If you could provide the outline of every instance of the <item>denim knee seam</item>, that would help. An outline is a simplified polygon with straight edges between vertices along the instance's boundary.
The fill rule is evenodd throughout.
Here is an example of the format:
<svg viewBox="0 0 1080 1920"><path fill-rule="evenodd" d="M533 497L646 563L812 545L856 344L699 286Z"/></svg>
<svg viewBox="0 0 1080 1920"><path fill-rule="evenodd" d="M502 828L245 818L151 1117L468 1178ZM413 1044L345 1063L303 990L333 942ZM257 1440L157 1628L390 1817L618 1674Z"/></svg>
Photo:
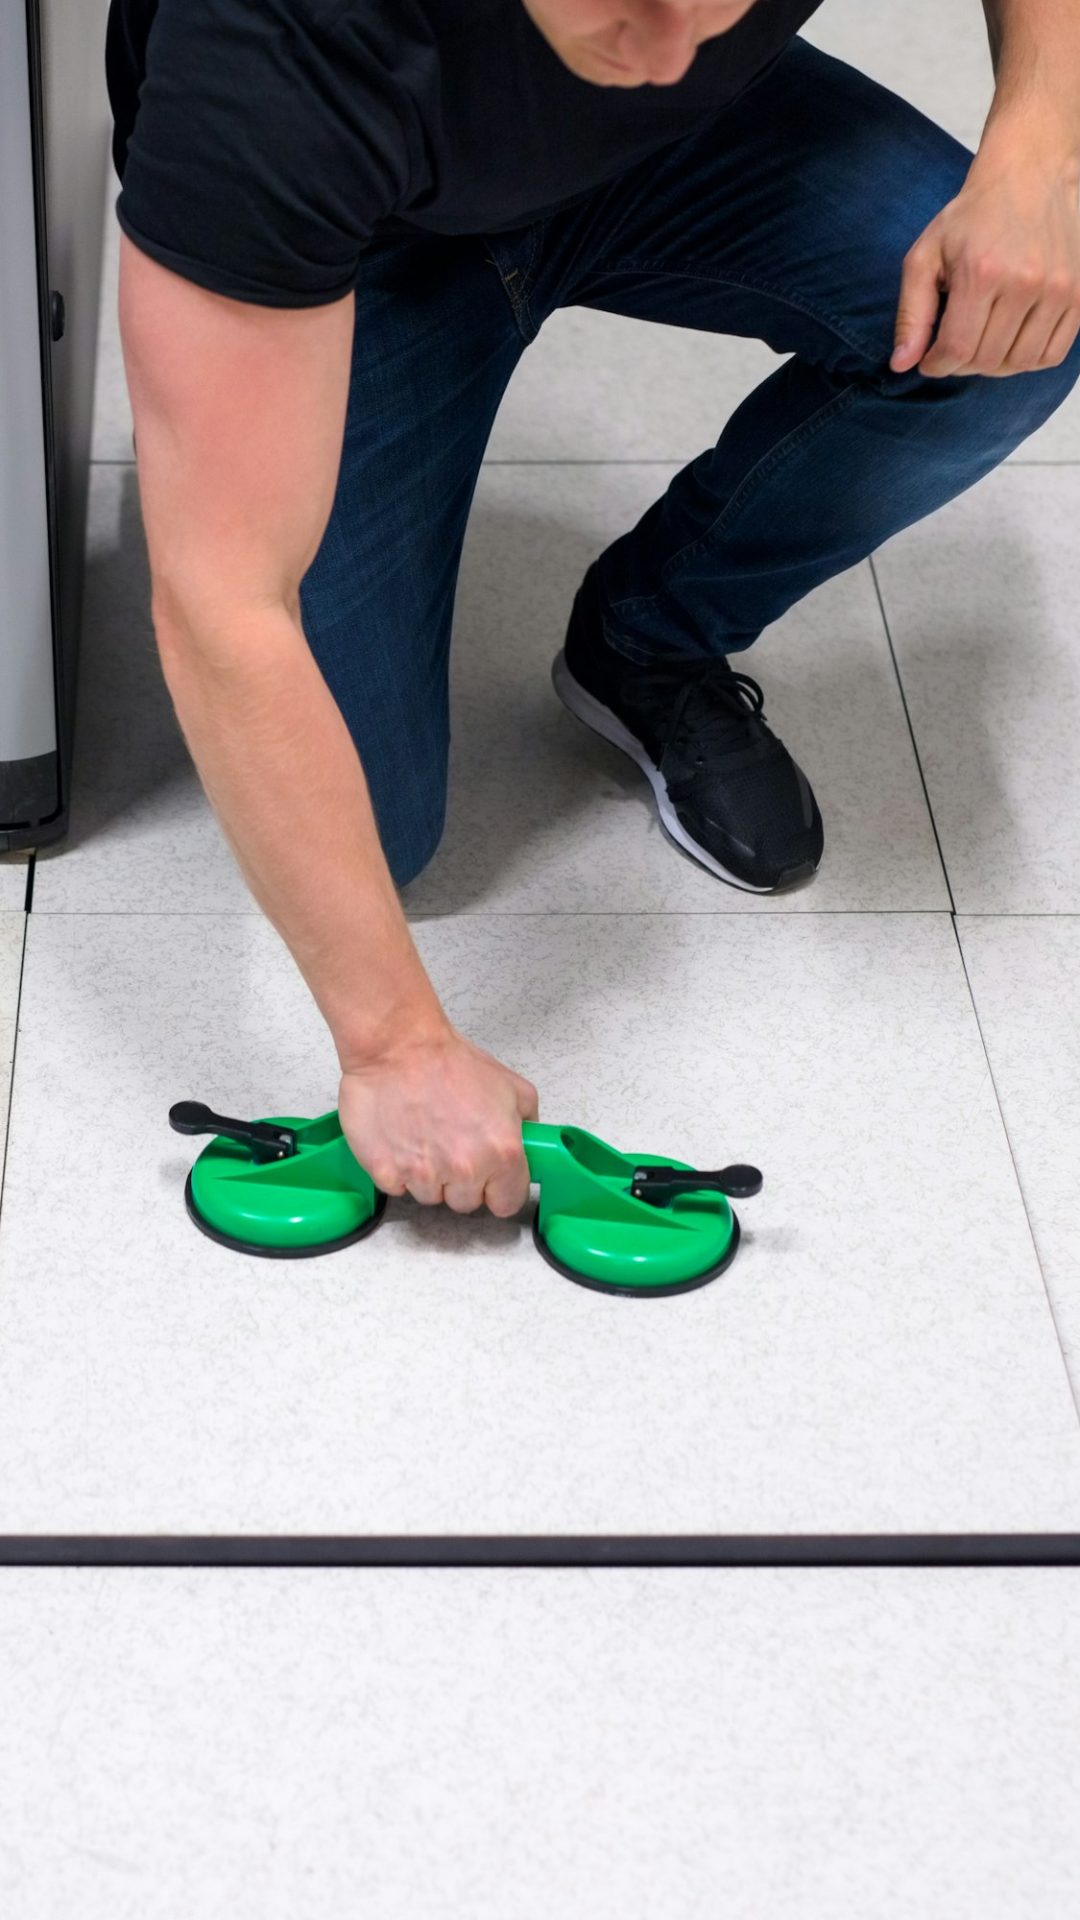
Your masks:
<svg viewBox="0 0 1080 1920"><path fill-rule="evenodd" d="M721 537L755 490L788 455L851 404L858 390L857 383L851 382L812 415L779 441L755 464L717 517L703 534L669 558L662 570L662 585L655 594L634 596L608 603L612 612L645 607L659 599L666 590L670 576L679 566L704 553Z"/></svg>
<svg viewBox="0 0 1080 1920"><path fill-rule="evenodd" d="M871 368L879 366L889 353L852 335L839 318L823 309L811 306L784 287L765 281L740 275L708 273L685 269L674 269L664 260L621 259L615 264L601 258L596 263L596 269L607 274L645 272L662 274L673 279L698 281L711 286L726 286L771 298L827 328L843 346L858 354Z"/></svg>

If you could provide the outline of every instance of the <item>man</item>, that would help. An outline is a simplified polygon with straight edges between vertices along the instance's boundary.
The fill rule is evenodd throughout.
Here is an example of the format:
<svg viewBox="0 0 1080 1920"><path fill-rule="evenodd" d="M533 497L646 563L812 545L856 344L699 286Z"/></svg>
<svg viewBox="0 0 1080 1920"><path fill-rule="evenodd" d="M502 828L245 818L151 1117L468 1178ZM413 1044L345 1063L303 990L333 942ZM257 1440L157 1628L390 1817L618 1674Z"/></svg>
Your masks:
<svg viewBox="0 0 1080 1920"><path fill-rule="evenodd" d="M585 573L554 672L565 704L639 761L670 835L723 882L767 893L817 869L824 833L808 780L765 723L760 686L727 662L806 592L989 472L1057 407L1080 371L1080 11L1075 0L984 0L998 84L976 156L892 93L795 37L815 0L113 0L106 57L122 189L120 314L162 667L196 766L253 893L287 942L332 1031L341 1069L338 1106L352 1148L383 1190L508 1216L528 1197L520 1121L537 1113L536 1088L456 1032L417 956L396 891L428 861L442 832L447 762L447 655L458 559L478 468L505 383L547 314L567 303L764 339L787 359L736 411L718 438Z"/></svg>

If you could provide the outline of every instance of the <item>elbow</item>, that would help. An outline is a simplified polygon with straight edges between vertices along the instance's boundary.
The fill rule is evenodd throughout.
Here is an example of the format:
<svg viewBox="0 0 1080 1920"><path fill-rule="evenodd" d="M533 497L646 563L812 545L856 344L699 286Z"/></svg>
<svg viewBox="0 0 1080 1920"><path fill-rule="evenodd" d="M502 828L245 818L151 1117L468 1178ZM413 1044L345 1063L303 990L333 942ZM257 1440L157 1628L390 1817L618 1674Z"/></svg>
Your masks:
<svg viewBox="0 0 1080 1920"><path fill-rule="evenodd" d="M188 581L181 588L159 579L152 584L151 618L160 657L167 680L172 669L193 663L217 673L234 670L257 658L265 660L274 636L299 629L299 618L294 613L288 597L280 593L202 585Z"/></svg>

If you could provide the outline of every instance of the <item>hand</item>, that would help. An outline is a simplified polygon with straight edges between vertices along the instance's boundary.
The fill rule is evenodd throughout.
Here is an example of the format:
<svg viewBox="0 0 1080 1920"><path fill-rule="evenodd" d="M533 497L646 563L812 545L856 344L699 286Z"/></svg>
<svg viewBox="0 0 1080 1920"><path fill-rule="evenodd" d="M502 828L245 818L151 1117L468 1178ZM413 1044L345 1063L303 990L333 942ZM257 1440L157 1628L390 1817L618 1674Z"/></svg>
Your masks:
<svg viewBox="0 0 1080 1920"><path fill-rule="evenodd" d="M516 1214L529 1196L529 1173L521 1134L521 1121L539 1117L536 1087L464 1038L448 1022L444 1032L404 1041L371 1062L349 1067L341 1076L338 1105L342 1129L355 1156L381 1190L394 1195L408 1192L425 1205L444 1201L456 1212L470 1212L484 1204L498 1217Z"/></svg>
<svg viewBox="0 0 1080 1920"><path fill-rule="evenodd" d="M919 372L932 377L979 374L995 378L1062 364L1080 329L1080 217L1075 176L1068 180L1060 168L1015 160L1008 168L999 154L987 162L974 161L962 190L933 220L905 256L891 368L901 373L918 364ZM936 339L930 346L942 292L948 296Z"/></svg>

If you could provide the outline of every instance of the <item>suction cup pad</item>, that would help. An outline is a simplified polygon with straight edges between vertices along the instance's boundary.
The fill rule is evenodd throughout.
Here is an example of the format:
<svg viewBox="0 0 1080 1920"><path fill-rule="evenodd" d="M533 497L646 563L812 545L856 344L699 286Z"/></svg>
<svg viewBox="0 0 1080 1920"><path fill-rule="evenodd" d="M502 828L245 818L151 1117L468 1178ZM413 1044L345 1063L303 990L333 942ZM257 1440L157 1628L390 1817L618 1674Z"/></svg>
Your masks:
<svg viewBox="0 0 1080 1920"><path fill-rule="evenodd" d="M564 1277L583 1287L604 1293L640 1297L666 1297L701 1288L719 1276L734 1260L740 1240L740 1228L737 1216L731 1211L731 1233L726 1252L719 1260L697 1275L679 1280L652 1284L644 1276L638 1281L609 1281L581 1271L555 1255L546 1242L540 1228L540 1215L538 1207L533 1216L532 1228L534 1244L547 1263Z"/></svg>
<svg viewBox="0 0 1080 1920"><path fill-rule="evenodd" d="M535 1244L551 1266L574 1282L605 1292L664 1296L702 1286L719 1274L734 1256L740 1234L722 1174L704 1171L644 1153L630 1155L617 1150L580 1127L523 1122L523 1136L532 1179L541 1187L534 1227Z"/></svg>
<svg viewBox="0 0 1080 1920"><path fill-rule="evenodd" d="M207 1236L232 1249L277 1258L312 1256L350 1245L375 1229L385 1212L386 1198L355 1159L342 1132L336 1111L307 1121L278 1116L261 1125L293 1129L297 1150L271 1161L255 1161L247 1144L218 1134L193 1163L184 1189L189 1216Z"/></svg>
<svg viewBox="0 0 1080 1920"><path fill-rule="evenodd" d="M235 1251L271 1258L292 1259L311 1257L331 1252L348 1246L368 1236L380 1224L386 1209L388 1196L377 1191L375 1209L369 1219L354 1230L329 1241L309 1245L285 1246L271 1246L235 1237L212 1226L200 1213L195 1203L192 1190L192 1178L190 1172L183 1191L187 1211L194 1224L209 1238Z"/></svg>

